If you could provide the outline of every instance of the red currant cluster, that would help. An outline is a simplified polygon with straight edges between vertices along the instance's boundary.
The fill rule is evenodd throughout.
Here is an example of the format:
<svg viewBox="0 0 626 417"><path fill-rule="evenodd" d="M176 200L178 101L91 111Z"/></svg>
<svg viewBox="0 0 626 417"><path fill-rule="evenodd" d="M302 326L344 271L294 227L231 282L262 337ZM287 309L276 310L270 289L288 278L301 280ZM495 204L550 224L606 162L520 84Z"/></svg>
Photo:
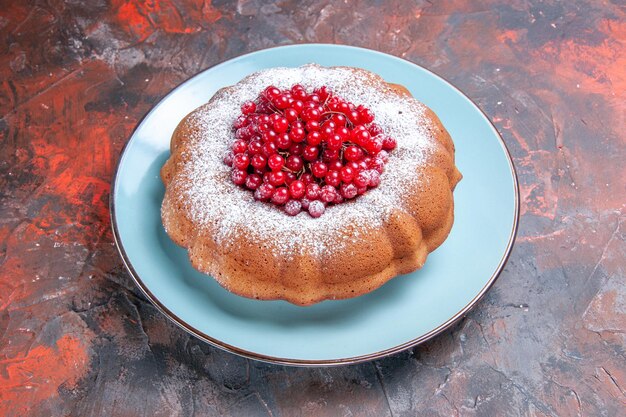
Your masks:
<svg viewBox="0 0 626 417"><path fill-rule="evenodd" d="M338 204L363 194L370 188L377 187L390 151L397 146L396 140L386 135L374 121L374 115L369 109L361 105L357 106L335 95L325 86L316 89L309 94L302 85L294 85L291 89L282 91L274 86L267 87L254 102L245 102L241 107L242 113L233 124L236 139L224 159L225 164L232 167L231 178L234 183L253 191L255 199L284 207L284 211L290 215L295 215L306 209L312 217L320 217L328 204Z"/></svg>

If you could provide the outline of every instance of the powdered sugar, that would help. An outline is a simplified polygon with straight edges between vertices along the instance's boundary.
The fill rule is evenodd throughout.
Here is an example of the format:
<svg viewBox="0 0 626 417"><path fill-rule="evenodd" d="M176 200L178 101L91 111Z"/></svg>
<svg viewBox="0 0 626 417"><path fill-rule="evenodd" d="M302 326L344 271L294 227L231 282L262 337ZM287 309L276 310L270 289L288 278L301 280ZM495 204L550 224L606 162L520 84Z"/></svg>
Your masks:
<svg viewBox="0 0 626 417"><path fill-rule="evenodd" d="M181 205L188 208L191 220L201 228L209 227L220 245L232 244L234 236L244 233L251 239L271 242L270 249L277 256L288 257L298 253L318 255L341 249L347 243L357 242L371 228L380 226L392 209L402 208L404 195L411 192L417 181L416 168L424 162L435 141L427 131L429 123L424 116L426 108L414 99L393 94L382 79L368 72L349 68L327 68L312 64L297 68L274 68L251 75L232 87L219 92L218 96L192 114L190 122L201 128L192 136L186 163L173 180L175 187L180 190ZM375 121L386 133L397 140L398 147L391 153L379 186L352 201L329 207L321 217L313 218L304 212L292 217L272 205L255 201L252 193L237 186L230 179L230 169L221 160L235 138L231 128L243 102L255 99L262 90L270 84L282 88L288 88L297 83L301 84L308 90L325 85L336 94L357 105L363 104L370 108L376 117Z"/></svg>

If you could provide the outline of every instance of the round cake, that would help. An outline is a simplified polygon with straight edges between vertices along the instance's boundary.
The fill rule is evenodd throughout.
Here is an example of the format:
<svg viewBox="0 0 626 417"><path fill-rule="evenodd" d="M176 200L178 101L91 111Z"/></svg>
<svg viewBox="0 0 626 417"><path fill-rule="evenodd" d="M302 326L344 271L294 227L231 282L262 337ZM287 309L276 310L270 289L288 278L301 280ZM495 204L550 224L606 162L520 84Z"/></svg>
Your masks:
<svg viewBox="0 0 626 417"><path fill-rule="evenodd" d="M296 68L273 68L254 73L232 86L221 89L204 105L193 111L180 122L171 139L171 155L160 172L166 188L161 212L164 228L174 242L187 249L191 263L196 269L213 277L226 289L241 296L264 300L281 299L299 305L308 305L328 299L350 298L373 291L395 276L413 271L423 266L427 256L447 238L453 223L453 191L461 176L454 163L454 143L436 115L401 86L388 83L379 76L363 69L347 67L326 67L311 64ZM326 113L305 110L293 113L289 134L294 131L293 140L312 141L311 131L321 128L310 119L326 120L321 126L344 124L348 137L334 154L339 161L328 161L326 151L316 159L317 153L297 164L299 171L286 169L282 164L296 160L290 152L302 152L302 146L275 149L277 163L265 172L252 167L247 149L233 159L233 152L246 131L236 128L245 123L245 115L262 107L266 112L277 113L270 124L282 133L281 122L295 99L288 92L285 106L263 97L273 91L293 91L316 101L320 110L328 108L329 97L341 97L341 101ZM367 131L374 150L365 141L362 149L350 142L357 128ZM381 166L367 169L368 179L363 187L357 182L358 166L369 167L377 161ZM258 181L284 181L285 187L267 185L263 190L274 190L266 196L258 189ZM256 128L248 136L262 144L273 139ZM340 166L354 166L353 174L326 169L320 174L321 166ZM334 197L327 199L320 193L337 183ZM294 198L300 186L300 181L307 187L305 197ZM294 123L305 128L306 139L299 139ZM352 150L367 161L349 161ZM324 150L333 146L329 141L318 145ZM321 192L308 195L309 187ZM358 127L356 120L370 122Z"/></svg>

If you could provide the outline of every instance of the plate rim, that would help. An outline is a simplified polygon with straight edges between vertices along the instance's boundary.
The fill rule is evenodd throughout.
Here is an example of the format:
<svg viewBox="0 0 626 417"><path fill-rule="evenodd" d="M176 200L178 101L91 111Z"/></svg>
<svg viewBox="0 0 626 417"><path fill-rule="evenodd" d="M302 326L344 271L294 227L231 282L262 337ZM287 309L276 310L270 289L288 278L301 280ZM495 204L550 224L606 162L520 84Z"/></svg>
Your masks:
<svg viewBox="0 0 626 417"><path fill-rule="evenodd" d="M137 123L121 151L112 179L109 197L109 212L114 242L126 269L139 289L158 311L187 333L219 349L247 358L273 364L306 367L351 365L382 358L403 351L432 339L454 325L475 307L496 282L511 254L519 226L520 210L520 195L518 178L511 154L502 137L489 117L471 98L445 78L432 71L406 59L372 49L348 45L319 43L304 43L276 46L257 50L231 58L201 70L187 78L172 89L155 104ZM514 216L513 223L505 251L495 270L483 288L460 310L446 321L425 334L393 347L363 355L334 359L318 359L314 360L283 358L254 352L234 346L212 337L188 324L159 301L142 280L130 261L123 244L117 222L115 196L121 166L129 146L137 130L150 115L155 112L158 106L188 82L202 73L234 61L244 59L256 54L270 50L299 48L304 47L345 48L377 55L410 64L440 79L472 104L488 123L498 140L505 154L513 181L514 195Z"/></svg>

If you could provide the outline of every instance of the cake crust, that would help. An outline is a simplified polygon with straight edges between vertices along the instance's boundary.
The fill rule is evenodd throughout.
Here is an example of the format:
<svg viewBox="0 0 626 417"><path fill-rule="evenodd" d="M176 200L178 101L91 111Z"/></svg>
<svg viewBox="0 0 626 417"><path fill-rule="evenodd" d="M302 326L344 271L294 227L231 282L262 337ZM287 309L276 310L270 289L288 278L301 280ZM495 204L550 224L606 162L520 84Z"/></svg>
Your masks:
<svg viewBox="0 0 626 417"><path fill-rule="evenodd" d="M160 172L166 189L161 212L165 230L175 243L187 249L191 263L197 270L212 276L229 291L245 297L265 300L282 299L298 305L308 305L328 299L342 299L358 296L372 291L394 277L422 267L428 254L437 248L448 236L454 220L453 190L462 176L454 164L454 143L435 113L413 98L405 87L385 82L380 76L362 69L345 67L322 67L313 64L294 69L279 68L255 73L233 86L219 90L208 103L190 113L176 128L171 141L171 155ZM381 125L398 140L398 148L392 156L378 188L348 203L330 207L324 216L315 220L304 213L291 217L264 203L254 201L250 192L241 189L230 181L227 168L220 160L233 139L229 129L237 113L229 111L257 94L263 86L282 82L288 84L294 81L307 85L334 82L330 88L357 102L370 99L374 113L382 116Z"/></svg>

